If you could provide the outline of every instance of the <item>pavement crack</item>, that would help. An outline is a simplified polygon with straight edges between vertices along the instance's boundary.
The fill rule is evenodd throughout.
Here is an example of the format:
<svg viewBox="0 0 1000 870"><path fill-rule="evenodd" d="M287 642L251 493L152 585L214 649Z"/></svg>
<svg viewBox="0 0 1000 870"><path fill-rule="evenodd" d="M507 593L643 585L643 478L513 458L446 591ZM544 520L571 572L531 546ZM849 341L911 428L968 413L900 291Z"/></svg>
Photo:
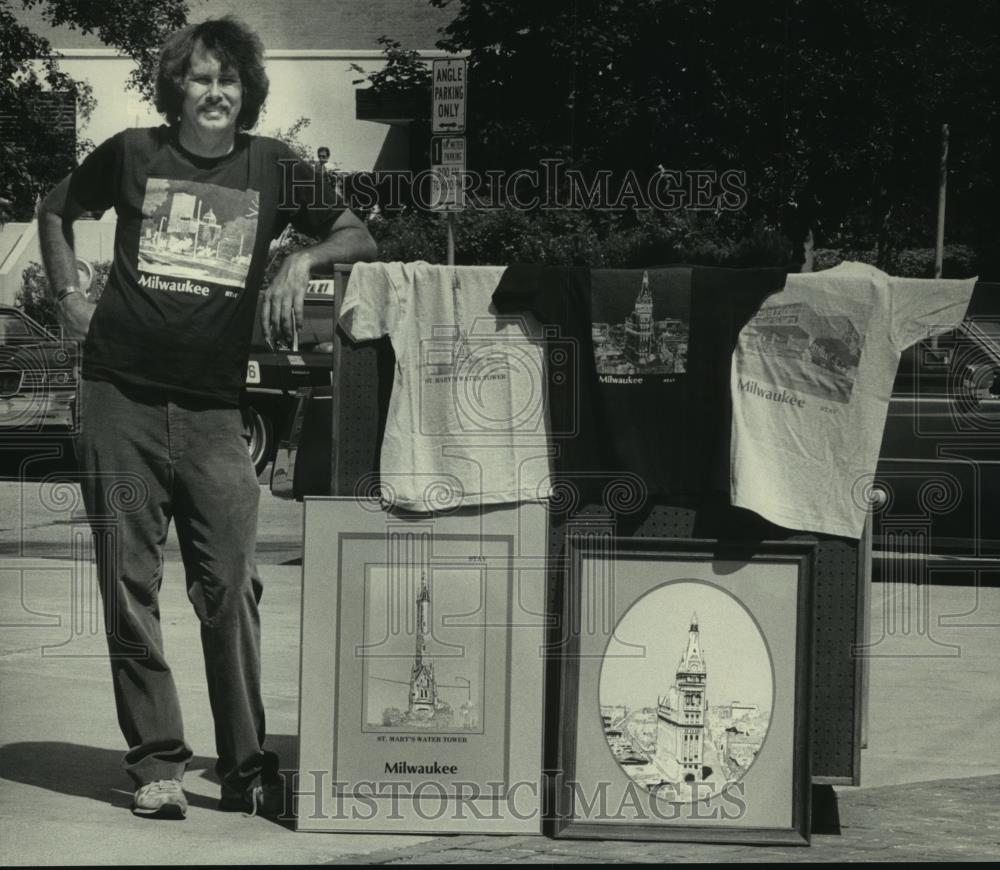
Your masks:
<svg viewBox="0 0 1000 870"><path fill-rule="evenodd" d="M39 650L39 646L29 646L31 647L6 650L0 650L0 659L6 658L10 656L18 655L29 652L35 652Z"/></svg>

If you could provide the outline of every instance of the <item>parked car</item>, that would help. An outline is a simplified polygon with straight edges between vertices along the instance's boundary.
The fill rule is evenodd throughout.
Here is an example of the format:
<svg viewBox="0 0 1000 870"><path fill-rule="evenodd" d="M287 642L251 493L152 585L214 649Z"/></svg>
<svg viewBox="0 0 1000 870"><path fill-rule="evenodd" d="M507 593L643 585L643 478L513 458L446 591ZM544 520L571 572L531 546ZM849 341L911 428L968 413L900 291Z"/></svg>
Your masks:
<svg viewBox="0 0 1000 870"><path fill-rule="evenodd" d="M17 308L0 305L0 433L6 437L35 433L70 435L75 429L75 410L79 379L79 350L76 342L62 339Z"/></svg>
<svg viewBox="0 0 1000 870"><path fill-rule="evenodd" d="M258 474L272 461L279 439L286 437L290 427L297 392L302 387L331 385L333 339L335 334L333 284L331 279L313 281L305 299L304 320L295 350L280 343L273 349L268 347L263 338L258 308L246 377L246 395L251 417L251 433L250 450Z"/></svg>
<svg viewBox="0 0 1000 870"><path fill-rule="evenodd" d="M7 436L43 433L52 436L69 436L75 432L77 399L79 388L79 346L75 341L63 340L16 307L0 306L0 434ZM266 347L257 314L246 378L246 395L251 418L250 450L258 475L273 458L278 440L289 430L297 390L304 386L330 386L334 328L333 281L320 279L312 282L305 300L304 321L295 350L280 343L273 349Z"/></svg>
<svg viewBox="0 0 1000 870"><path fill-rule="evenodd" d="M1000 285L978 283L970 311L962 328L919 343L903 353L889 406L874 485L873 547L877 565L888 557L928 559L939 562L961 560L968 565L1000 558L1000 390Z"/></svg>

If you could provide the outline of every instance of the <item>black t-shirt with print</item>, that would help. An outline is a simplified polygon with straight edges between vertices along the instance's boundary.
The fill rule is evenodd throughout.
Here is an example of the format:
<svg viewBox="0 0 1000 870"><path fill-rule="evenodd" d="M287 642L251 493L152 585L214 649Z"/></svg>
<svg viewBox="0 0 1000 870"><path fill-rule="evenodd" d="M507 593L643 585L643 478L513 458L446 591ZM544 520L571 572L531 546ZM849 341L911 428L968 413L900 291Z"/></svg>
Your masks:
<svg viewBox="0 0 1000 870"><path fill-rule="evenodd" d="M613 490L617 481L625 484L619 492L626 502L637 478L649 496L697 497L720 487L720 477L728 464L729 364L738 331L767 295L783 288L785 269L731 269L681 266L646 269L570 269L514 265L505 272L492 300L501 313L528 310L550 327L548 383L550 416L559 480L572 486L584 500L614 504ZM559 365L564 356L553 349L562 346L569 362Z"/></svg>
<svg viewBox="0 0 1000 870"><path fill-rule="evenodd" d="M289 223L306 234L324 238L343 210L331 185L278 140L239 134L232 152L220 158L204 158L184 150L177 141L176 128L162 127L125 130L98 146L71 175L68 200L84 211L117 211L113 266L88 332L83 352L83 377L194 398L222 405L237 405L244 379L259 288L266 267L269 244Z"/></svg>

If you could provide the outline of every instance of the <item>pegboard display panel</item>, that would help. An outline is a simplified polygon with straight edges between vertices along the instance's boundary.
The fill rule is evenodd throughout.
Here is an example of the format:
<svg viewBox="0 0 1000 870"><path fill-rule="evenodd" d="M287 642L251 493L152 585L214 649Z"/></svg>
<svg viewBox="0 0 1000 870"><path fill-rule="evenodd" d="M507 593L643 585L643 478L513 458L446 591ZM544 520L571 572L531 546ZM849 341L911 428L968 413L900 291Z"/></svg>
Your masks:
<svg viewBox="0 0 1000 870"><path fill-rule="evenodd" d="M330 495L371 497L374 493L378 464L378 452L392 385L393 354L388 339L354 344L338 326L334 348L333 419L332 424L332 470ZM350 270L338 267L335 273L335 308L338 321Z"/></svg>
<svg viewBox="0 0 1000 870"><path fill-rule="evenodd" d="M380 379L378 373L384 357L393 354L387 340L352 346L347 338L338 330L338 338L344 345L340 356L339 377L344 383L335 402L334 446L334 485L332 495L372 497L377 482L374 477L378 468L378 449L385 420L384 411L388 403L380 400L380 389L384 388L385 377Z"/></svg>
<svg viewBox="0 0 1000 870"><path fill-rule="evenodd" d="M553 569L550 575L549 604L559 614L565 577L560 560L567 521L611 522L616 536L631 537L722 538L748 541L781 540L818 541L814 594L815 610L815 638L812 727L812 772L815 780L859 785L861 736L861 668L851 649L862 641L859 609L863 579L858 541L790 532L767 522L751 512L731 507L721 498L696 504L660 504L639 510L612 497L612 506L584 505L570 513L553 511L549 543ZM393 379L394 359L388 340L355 346L340 332L335 346L333 495L351 495L364 491L370 496L377 481L378 448ZM548 672L547 704L558 703L557 668ZM337 300L341 301L349 272L344 270L337 273ZM559 709L547 707L546 716L557 716Z"/></svg>

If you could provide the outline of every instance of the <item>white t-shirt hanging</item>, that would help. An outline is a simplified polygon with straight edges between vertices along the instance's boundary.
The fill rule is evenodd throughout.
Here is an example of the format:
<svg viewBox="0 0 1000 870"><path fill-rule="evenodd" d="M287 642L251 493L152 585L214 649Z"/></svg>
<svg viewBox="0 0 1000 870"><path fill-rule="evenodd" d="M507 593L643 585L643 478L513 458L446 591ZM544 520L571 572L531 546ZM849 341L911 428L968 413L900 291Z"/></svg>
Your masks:
<svg viewBox="0 0 1000 870"><path fill-rule="evenodd" d="M461 506L543 500L551 494L551 460L544 397L544 350L539 323L529 315L499 316L490 301L505 267L448 267L417 263L357 263L353 267L341 312L341 326L356 341L389 336L396 358L395 375L380 456L381 497L388 504L419 511L439 511Z"/></svg>
<svg viewBox="0 0 1000 870"><path fill-rule="evenodd" d="M867 509L866 491L876 467L889 401L901 352L917 341L955 328L964 317L976 280L898 279L866 264L846 263L817 273L788 275L784 290L769 297L740 334L731 367L732 423L731 454L731 502L784 527L856 538L861 536Z"/></svg>

